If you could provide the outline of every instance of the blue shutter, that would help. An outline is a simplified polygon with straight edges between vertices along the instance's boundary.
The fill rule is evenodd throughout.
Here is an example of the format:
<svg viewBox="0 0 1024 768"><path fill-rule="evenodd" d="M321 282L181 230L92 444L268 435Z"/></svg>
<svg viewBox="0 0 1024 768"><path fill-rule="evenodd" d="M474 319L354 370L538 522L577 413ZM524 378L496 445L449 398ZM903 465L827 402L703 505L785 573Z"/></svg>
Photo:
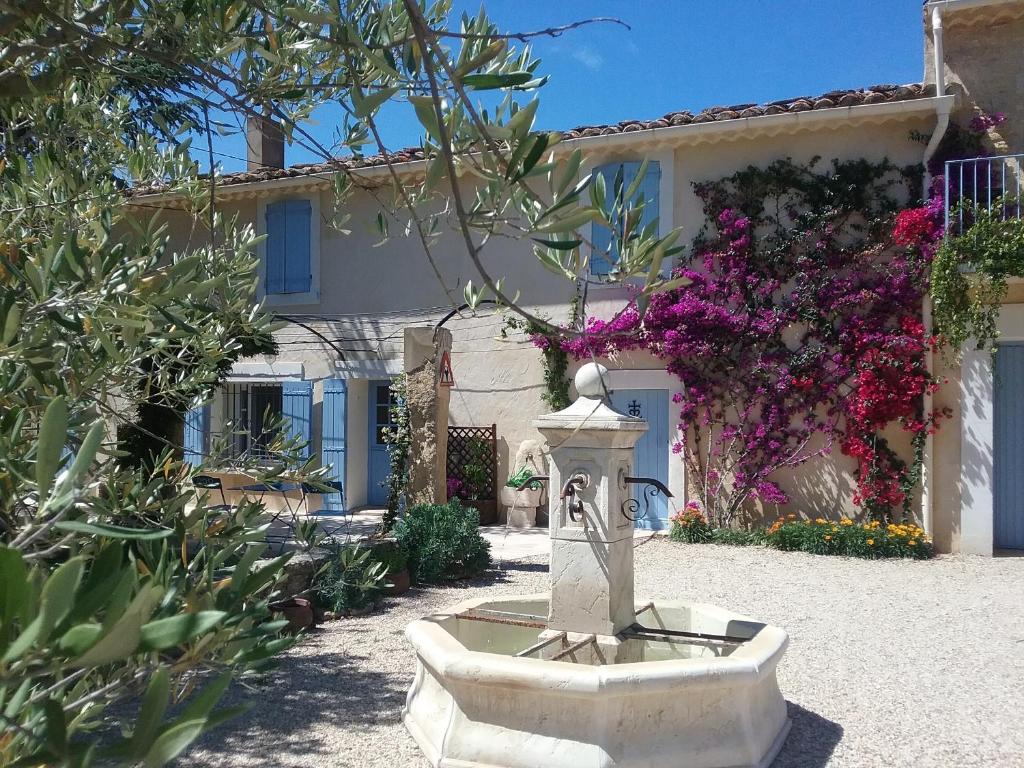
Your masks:
<svg viewBox="0 0 1024 768"><path fill-rule="evenodd" d="M266 205L266 226L267 238L265 242L265 294L279 294L285 292L285 277L286 251L288 238L287 233L287 211L285 202L277 202Z"/></svg>
<svg viewBox="0 0 1024 768"><path fill-rule="evenodd" d="M200 465L205 459L207 439L209 431L210 409L208 404L197 408L190 409L186 414L184 432L184 461L193 465Z"/></svg>
<svg viewBox="0 0 1024 768"><path fill-rule="evenodd" d="M71 467L77 455L77 447L73 442L68 442L63 446L60 459L59 471L62 471Z"/></svg>
<svg viewBox="0 0 1024 768"><path fill-rule="evenodd" d="M644 178L640 185L638 194L642 196L645 203L642 219L642 226L646 226L659 218L660 210L660 180L661 176L660 163L656 161L649 161Z"/></svg>
<svg viewBox="0 0 1024 768"><path fill-rule="evenodd" d="M305 443L305 447L300 450L300 454L306 459L310 455L309 444L311 433L312 382L306 381L289 381L282 384L282 415L288 419L288 423L285 428L285 433L288 438L298 438Z"/></svg>
<svg viewBox="0 0 1024 768"><path fill-rule="evenodd" d="M607 275L619 258L618 249L612 247L612 239L611 232L603 226L594 223L592 227L591 240L594 246L591 259L591 275ZM641 197L646 202L640 226L645 226L659 217L660 205L660 162L649 160L645 176L638 189L636 197ZM641 162L630 161L621 163L612 163L598 167L594 172L604 177L607 194L607 207L611 209L616 192L614 188L616 174L622 169L622 189L623 195L633 182L641 166ZM663 271L666 275L670 269L666 264ZM610 259L603 256L610 249Z"/></svg>
<svg viewBox="0 0 1024 768"><path fill-rule="evenodd" d="M308 293L311 288L310 236L311 232L311 204L309 200L291 200L286 203L287 217L286 231L287 237L285 262L284 293Z"/></svg>
<svg viewBox="0 0 1024 768"><path fill-rule="evenodd" d="M321 467L331 467L328 478L342 483L346 483L347 385L345 379L326 379L324 385L322 416ZM344 510L344 497L342 492L325 496L325 508L331 510Z"/></svg>
<svg viewBox="0 0 1024 768"><path fill-rule="evenodd" d="M644 178L639 188L639 194L643 196L645 203L641 224L642 228L660 219L660 182L661 176L660 163L656 161L649 161ZM668 262L663 262L661 272L662 276L668 276L671 271L670 259Z"/></svg>
<svg viewBox="0 0 1024 768"><path fill-rule="evenodd" d="M994 462L993 495L993 547L1024 550L1024 474L1021 470L1024 465L1024 401L1020 396L1024 380L1024 345L1017 343L1000 343L996 351L993 416L994 420L993 451Z"/></svg>
<svg viewBox="0 0 1024 768"><path fill-rule="evenodd" d="M592 275L600 276L607 275L611 270L612 262L607 255L612 243L612 234L605 226L595 222L591 226L591 240L593 247L590 262L590 271ZM615 176L621 164L616 163L600 166L593 171L595 177L599 175L604 178L606 190L606 204L614 199L613 185ZM616 258L613 253L610 258ZM609 203L606 207L611 207Z"/></svg>

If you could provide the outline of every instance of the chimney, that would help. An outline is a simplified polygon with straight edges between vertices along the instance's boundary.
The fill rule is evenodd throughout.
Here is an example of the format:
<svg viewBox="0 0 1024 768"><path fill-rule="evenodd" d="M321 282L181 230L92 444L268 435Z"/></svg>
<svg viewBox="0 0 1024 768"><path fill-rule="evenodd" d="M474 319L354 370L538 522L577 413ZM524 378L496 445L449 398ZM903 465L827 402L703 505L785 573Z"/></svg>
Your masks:
<svg viewBox="0 0 1024 768"><path fill-rule="evenodd" d="M246 122L247 162L247 170L251 172L263 168L284 168L284 136L280 126L268 117L249 115Z"/></svg>

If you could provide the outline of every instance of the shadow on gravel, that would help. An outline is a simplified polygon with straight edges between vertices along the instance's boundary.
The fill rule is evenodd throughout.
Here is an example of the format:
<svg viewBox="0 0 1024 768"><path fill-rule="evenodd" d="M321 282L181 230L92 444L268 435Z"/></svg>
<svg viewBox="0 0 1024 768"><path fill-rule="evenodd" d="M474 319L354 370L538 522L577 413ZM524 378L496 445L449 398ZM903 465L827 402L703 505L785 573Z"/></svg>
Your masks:
<svg viewBox="0 0 1024 768"><path fill-rule="evenodd" d="M505 572L520 572L547 573L549 570L549 562L544 562L503 561L500 566L492 569L495 574L495 578L505 578L501 575Z"/></svg>
<svg viewBox="0 0 1024 768"><path fill-rule="evenodd" d="M514 574L521 573L547 573L550 565L546 562L505 561L499 564L494 562L482 575L433 584L416 586L408 594L414 595L426 589L443 589L447 591L459 591L503 584L514 581Z"/></svg>
<svg viewBox="0 0 1024 768"><path fill-rule="evenodd" d="M314 652L308 647L301 652L301 658L283 657L279 667L245 686L234 683L222 702L222 706L251 705L249 711L206 734L176 763L182 766L203 765L209 758L221 765L273 766L277 758L289 752L307 757L306 765L324 765L338 756L317 740L318 723L342 721L354 729L397 718L404 704L408 683L404 679L399 687L387 675L368 671L360 666L363 657L332 652ZM267 732L274 735L272 747L264 753L258 745L264 743ZM199 758L193 750L202 750L207 757Z"/></svg>
<svg viewBox="0 0 1024 768"><path fill-rule="evenodd" d="M824 718L792 702L787 702L789 715L792 722L792 727L784 745L771 768L820 768L826 765L843 735L843 729L839 724Z"/></svg>

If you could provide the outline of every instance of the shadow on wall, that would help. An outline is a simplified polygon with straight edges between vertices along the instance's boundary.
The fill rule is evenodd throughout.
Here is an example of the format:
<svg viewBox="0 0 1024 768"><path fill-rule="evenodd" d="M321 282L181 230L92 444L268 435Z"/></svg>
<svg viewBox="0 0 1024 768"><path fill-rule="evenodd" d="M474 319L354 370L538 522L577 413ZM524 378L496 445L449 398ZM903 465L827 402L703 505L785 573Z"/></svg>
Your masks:
<svg viewBox="0 0 1024 768"><path fill-rule="evenodd" d="M792 501L782 511L795 513L802 517L811 518L824 517L838 519L854 493L855 487L853 475L836 461L839 450L836 446L831 455L818 457L790 470L782 486ZM763 522L770 523L777 517L774 507L765 510ZM840 460L846 458L839 455Z"/></svg>
<svg viewBox="0 0 1024 768"><path fill-rule="evenodd" d="M843 737L843 728L838 724L822 717L792 702L787 702L789 716L792 722L791 730L780 752L772 764L772 768L821 768L827 765L833 752Z"/></svg>

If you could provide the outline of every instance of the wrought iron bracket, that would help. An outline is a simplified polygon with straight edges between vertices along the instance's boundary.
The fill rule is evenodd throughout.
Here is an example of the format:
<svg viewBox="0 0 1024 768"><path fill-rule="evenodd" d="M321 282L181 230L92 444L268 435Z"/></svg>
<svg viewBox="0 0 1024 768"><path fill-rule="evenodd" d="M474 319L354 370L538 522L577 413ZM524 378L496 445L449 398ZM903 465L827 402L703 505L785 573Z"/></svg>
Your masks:
<svg viewBox="0 0 1024 768"><path fill-rule="evenodd" d="M650 501L661 493L667 498L672 498L673 494L669 490L662 482L654 478L642 477L622 476L621 481L625 486L634 485L645 486L642 492L643 500L643 513L639 515L640 501L633 498L626 499L622 504L620 510L624 517L631 522L647 517L650 511Z"/></svg>
<svg viewBox="0 0 1024 768"><path fill-rule="evenodd" d="M577 495L582 489L587 487L590 483L590 477L586 474L582 472L577 472L570 477L563 486L559 498L567 504L567 513L571 522L580 522L584 517L584 510L583 501Z"/></svg>

